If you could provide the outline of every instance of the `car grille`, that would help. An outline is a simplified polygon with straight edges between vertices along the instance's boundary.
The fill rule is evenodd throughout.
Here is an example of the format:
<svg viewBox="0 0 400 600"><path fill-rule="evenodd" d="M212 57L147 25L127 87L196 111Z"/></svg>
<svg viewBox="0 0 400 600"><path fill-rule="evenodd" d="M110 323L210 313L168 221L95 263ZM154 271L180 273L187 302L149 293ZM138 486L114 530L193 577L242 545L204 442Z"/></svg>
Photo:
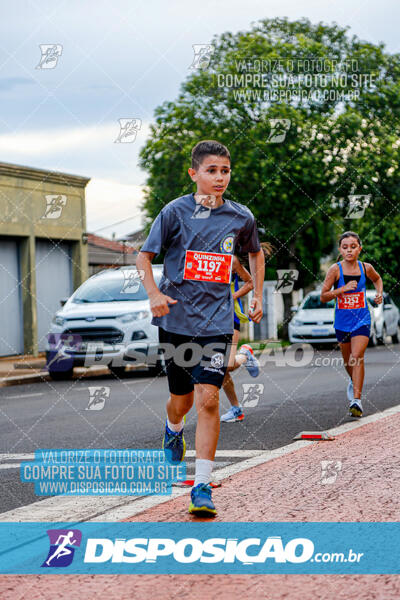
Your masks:
<svg viewBox="0 0 400 600"><path fill-rule="evenodd" d="M64 331L63 334L71 334L80 336L83 342L99 342L101 341L108 344L115 344L122 343L124 335L120 330L112 327L100 327L86 328L82 327L80 328L70 328Z"/></svg>

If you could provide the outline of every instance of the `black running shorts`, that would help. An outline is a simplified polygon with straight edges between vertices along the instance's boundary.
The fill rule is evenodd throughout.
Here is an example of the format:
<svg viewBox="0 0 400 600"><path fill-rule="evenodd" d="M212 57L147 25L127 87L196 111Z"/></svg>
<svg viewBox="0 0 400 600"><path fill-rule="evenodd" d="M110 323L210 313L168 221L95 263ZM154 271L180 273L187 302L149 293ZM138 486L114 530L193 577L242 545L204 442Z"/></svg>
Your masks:
<svg viewBox="0 0 400 600"><path fill-rule="evenodd" d="M194 385L202 383L215 385L219 389L221 388L228 364L231 346L232 334L225 334L210 336L203 336L193 337L166 331L159 326L159 344L165 344L165 355L169 388L170 392L177 395L187 394L194 390Z"/></svg>

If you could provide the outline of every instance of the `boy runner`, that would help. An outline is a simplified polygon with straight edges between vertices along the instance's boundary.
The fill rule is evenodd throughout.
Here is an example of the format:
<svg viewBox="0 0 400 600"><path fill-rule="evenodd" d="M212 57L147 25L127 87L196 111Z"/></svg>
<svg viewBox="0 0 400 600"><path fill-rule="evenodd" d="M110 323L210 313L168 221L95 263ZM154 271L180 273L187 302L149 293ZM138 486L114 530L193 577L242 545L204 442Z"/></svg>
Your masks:
<svg viewBox="0 0 400 600"><path fill-rule="evenodd" d="M346 370L350 377L347 389L347 397L349 401L349 411L351 416L359 418L363 415L361 396L364 379L364 354L368 344L370 335L371 319L370 311L366 295L366 278L371 280L377 291L374 301L378 304L382 303L383 285L381 277L369 263L361 263L358 258L362 248L361 241L357 233L348 230L340 236L339 243L339 250L343 260L332 265L328 271L323 285L320 298L323 303L335 299L335 316L334 325L337 339L340 346ZM332 285L335 289L331 291Z"/></svg>
<svg viewBox="0 0 400 600"><path fill-rule="evenodd" d="M137 268L144 271L143 283L149 296L153 318L152 323L159 327L160 342L170 344L175 348L174 356L166 359L170 395L167 405L167 420L163 445L166 456L171 462L177 463L183 460L186 447L183 435L183 419L195 402L197 411L195 480L189 510L193 514L204 513L216 515L209 484L219 435L219 393L226 371L233 330L233 303L230 286L232 259L236 243L248 254L255 290L249 313L255 323L262 319L262 293L265 267L264 254L259 243L255 219L249 208L222 197L230 181L230 154L226 147L215 141L201 141L192 149L192 165L188 173L197 186L197 194L187 194L168 203L154 221L150 233L137 258ZM152 274L151 261L162 249L166 249L163 276L158 290ZM187 349L189 344L193 347L190 366L182 365L182 350Z"/></svg>

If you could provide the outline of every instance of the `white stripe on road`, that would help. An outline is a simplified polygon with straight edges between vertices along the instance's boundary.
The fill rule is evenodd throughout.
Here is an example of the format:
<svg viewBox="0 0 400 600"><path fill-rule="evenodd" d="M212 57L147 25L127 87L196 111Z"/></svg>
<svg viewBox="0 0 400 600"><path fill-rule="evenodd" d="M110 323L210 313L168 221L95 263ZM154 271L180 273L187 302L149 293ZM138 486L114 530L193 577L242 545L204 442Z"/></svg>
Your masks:
<svg viewBox="0 0 400 600"><path fill-rule="evenodd" d="M98 521L111 522L120 521L134 516L148 509L189 493L188 488L173 488L171 496L158 496L136 497L128 496L114 497L106 496L98 497L90 496L68 497L58 496L49 498L0 514L0 522L5 521L15 522L38 521L84 522ZM301 440L270 451L255 451L227 450L217 451L217 456L239 456L250 455L250 457L238 462L214 471L215 479L219 481L248 469L294 452L316 442ZM326 431L332 435L336 436L380 420L400 412L400 404L355 422L346 423L338 427ZM4 454L0 457L24 456L25 457L34 455L10 455ZM188 451L188 456L192 455L193 451Z"/></svg>
<svg viewBox="0 0 400 600"><path fill-rule="evenodd" d="M6 460L22 461L29 460L33 460L35 456L33 453L21 454L12 454L2 453L4 454L0 454L0 462L4 462Z"/></svg>
<svg viewBox="0 0 400 600"><path fill-rule="evenodd" d="M17 399L26 398L44 395L44 392L39 392L41 393L35 393L16 395L8 396L4 396L4 399Z"/></svg>

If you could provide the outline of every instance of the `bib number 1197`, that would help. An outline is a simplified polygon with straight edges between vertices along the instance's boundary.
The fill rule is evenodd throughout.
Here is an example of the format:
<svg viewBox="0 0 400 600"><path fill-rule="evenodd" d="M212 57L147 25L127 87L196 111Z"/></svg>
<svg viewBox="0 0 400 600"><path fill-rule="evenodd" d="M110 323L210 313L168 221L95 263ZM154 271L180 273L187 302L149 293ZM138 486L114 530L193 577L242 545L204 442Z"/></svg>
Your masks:
<svg viewBox="0 0 400 600"><path fill-rule="evenodd" d="M185 262L184 279L202 281L207 281L230 284L232 262L233 256L229 254L215 253L209 253L186 250Z"/></svg>

